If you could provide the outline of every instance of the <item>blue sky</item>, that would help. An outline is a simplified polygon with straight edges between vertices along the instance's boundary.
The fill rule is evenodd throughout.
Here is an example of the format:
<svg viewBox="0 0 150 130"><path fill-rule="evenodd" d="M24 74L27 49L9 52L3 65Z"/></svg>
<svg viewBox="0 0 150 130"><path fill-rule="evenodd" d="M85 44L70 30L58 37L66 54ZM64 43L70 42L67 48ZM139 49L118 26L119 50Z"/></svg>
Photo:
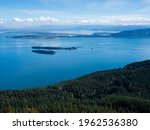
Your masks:
<svg viewBox="0 0 150 130"><path fill-rule="evenodd" d="M46 24L98 24L111 25L122 24L126 25L133 24L150 24L150 0L0 0L0 24L2 25L9 24L7 23L14 25L25 25Z"/></svg>

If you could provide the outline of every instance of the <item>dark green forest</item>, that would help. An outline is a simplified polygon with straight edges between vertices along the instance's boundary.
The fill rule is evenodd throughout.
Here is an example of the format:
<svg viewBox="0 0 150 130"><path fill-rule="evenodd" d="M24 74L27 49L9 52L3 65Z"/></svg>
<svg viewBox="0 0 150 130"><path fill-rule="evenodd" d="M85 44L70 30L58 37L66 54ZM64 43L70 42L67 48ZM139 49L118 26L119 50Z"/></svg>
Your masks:
<svg viewBox="0 0 150 130"><path fill-rule="evenodd" d="M117 112L124 113L122 112L133 113L143 113L150 112L150 60L134 63L128 65L123 68L105 71L99 71L76 79L69 81L67 81L53 85L45 87L37 87L32 89L22 90L10 90L0 91L0 112L9 113L7 112L26 113L24 112L31 113L35 112L40 113L48 113L46 112L53 113L102 113L109 112L107 113Z"/></svg>

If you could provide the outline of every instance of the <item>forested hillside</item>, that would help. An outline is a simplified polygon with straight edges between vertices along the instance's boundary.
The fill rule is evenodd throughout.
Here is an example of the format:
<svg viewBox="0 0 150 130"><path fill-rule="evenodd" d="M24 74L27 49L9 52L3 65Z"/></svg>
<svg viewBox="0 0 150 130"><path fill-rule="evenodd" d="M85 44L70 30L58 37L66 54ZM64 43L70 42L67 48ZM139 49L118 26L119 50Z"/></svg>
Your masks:
<svg viewBox="0 0 150 130"><path fill-rule="evenodd" d="M0 91L0 112L50 112L54 113L59 112L150 112L150 60L146 61L135 63L128 65L123 68L106 71L102 71L93 73L74 80L63 82L52 86L35 88L26 90L16 90Z"/></svg>

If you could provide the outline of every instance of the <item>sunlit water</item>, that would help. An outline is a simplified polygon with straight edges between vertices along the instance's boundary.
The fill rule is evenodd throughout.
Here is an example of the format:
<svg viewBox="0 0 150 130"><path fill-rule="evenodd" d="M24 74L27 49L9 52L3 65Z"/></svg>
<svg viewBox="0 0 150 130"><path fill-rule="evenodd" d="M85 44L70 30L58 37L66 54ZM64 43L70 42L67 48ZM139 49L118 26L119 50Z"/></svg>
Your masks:
<svg viewBox="0 0 150 130"><path fill-rule="evenodd" d="M100 70L106 70L110 69L123 67L127 64L132 62L145 60L150 59L150 39L143 38L139 39L125 38L98 38L94 37L88 38L84 37L80 38L67 38L45 39L14 39L5 35L9 36L13 34L0 34L0 90L9 89L20 89L36 87L41 86L39 87L45 86L56 83L61 81L73 79L86 74ZM49 55L39 54L33 53L31 47L33 46L41 46L72 47L80 47L76 50L70 50L72 51L64 50L56 51L56 55Z"/></svg>

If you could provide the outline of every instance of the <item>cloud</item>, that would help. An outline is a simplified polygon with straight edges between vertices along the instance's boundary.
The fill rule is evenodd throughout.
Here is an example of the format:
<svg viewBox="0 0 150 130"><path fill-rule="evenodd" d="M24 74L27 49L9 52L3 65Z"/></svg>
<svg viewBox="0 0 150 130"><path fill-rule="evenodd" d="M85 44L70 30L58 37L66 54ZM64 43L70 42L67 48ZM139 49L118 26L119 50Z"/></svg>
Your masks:
<svg viewBox="0 0 150 130"><path fill-rule="evenodd" d="M89 24L94 25L92 24L107 25L150 25L150 18L145 18L132 16L128 17L130 16L123 16L125 17L119 16L113 17L113 16L111 17L103 17L96 20L87 20L85 19L80 21L81 24Z"/></svg>
<svg viewBox="0 0 150 130"><path fill-rule="evenodd" d="M93 25L150 25L150 17L143 17L139 15L140 16L130 15L117 15L115 16L104 16L93 18L95 17L90 16L90 17L83 16L82 15L80 19L77 18L77 19L71 17L65 18L67 19L61 18L58 19L58 18L46 16L37 17L23 18L16 17L12 19L6 20L0 19L0 24L13 25L32 25L30 26L39 25L54 25L52 24L59 25Z"/></svg>
<svg viewBox="0 0 150 130"><path fill-rule="evenodd" d="M12 20L15 22L24 22L24 20L17 17L16 17Z"/></svg>
<svg viewBox="0 0 150 130"><path fill-rule="evenodd" d="M81 23L85 24L84 23L86 24L91 22L87 20L81 20Z"/></svg>
<svg viewBox="0 0 150 130"><path fill-rule="evenodd" d="M40 16L42 17L27 18L24 19L16 17L12 20L14 24L15 23L23 23L21 22L26 23L44 23L42 24L47 23L58 23L60 20L56 18L50 17L46 16L48 17Z"/></svg>
<svg viewBox="0 0 150 130"><path fill-rule="evenodd" d="M2 19L0 19L0 24L4 24L6 22Z"/></svg>

